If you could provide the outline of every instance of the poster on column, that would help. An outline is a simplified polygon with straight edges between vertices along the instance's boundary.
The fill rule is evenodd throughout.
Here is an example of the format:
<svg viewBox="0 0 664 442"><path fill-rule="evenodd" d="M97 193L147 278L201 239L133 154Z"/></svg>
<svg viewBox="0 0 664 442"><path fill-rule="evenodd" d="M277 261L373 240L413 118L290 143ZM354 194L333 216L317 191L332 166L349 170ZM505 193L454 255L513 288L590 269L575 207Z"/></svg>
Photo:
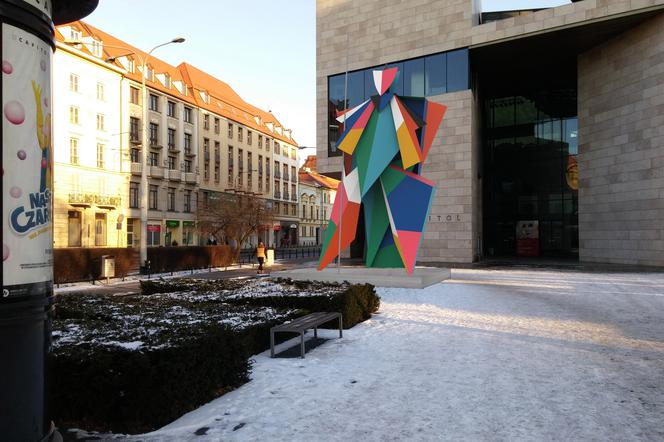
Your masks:
<svg viewBox="0 0 664 442"><path fill-rule="evenodd" d="M3 227L3 299L44 294L44 289L51 287L53 278L52 189L53 172L52 163L51 112L51 47L39 38L14 26L2 23L2 111Z"/></svg>

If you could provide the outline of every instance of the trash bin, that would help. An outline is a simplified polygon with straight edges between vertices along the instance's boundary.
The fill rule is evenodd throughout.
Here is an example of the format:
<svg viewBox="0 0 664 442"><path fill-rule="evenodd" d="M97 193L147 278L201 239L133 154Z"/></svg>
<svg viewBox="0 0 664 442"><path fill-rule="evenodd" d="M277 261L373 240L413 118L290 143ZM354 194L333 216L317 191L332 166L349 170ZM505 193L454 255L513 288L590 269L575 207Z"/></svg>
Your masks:
<svg viewBox="0 0 664 442"><path fill-rule="evenodd" d="M115 260L114 256L108 255L103 255L101 258L101 278L110 278L115 277Z"/></svg>
<svg viewBox="0 0 664 442"><path fill-rule="evenodd" d="M272 266L274 263L274 249L268 249L266 252L266 256L265 265L268 266Z"/></svg>

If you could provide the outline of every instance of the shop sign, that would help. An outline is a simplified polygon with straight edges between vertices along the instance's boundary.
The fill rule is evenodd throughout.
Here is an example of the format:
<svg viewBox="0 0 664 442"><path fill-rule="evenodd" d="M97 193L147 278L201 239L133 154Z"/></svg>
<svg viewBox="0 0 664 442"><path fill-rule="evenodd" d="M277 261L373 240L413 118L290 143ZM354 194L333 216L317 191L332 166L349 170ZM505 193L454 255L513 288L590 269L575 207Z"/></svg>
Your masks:
<svg viewBox="0 0 664 442"><path fill-rule="evenodd" d="M277 231L281 230L281 226L279 225L275 225L274 227L273 225L273 230L276 231Z"/></svg>
<svg viewBox="0 0 664 442"><path fill-rule="evenodd" d="M182 221L183 227L195 227L195 222L193 221Z"/></svg>
<svg viewBox="0 0 664 442"><path fill-rule="evenodd" d="M158 225L149 224L147 227L147 231L150 232L159 232L161 231L161 227L162 226Z"/></svg>
<svg viewBox="0 0 664 442"><path fill-rule="evenodd" d="M176 220L166 220L166 226L170 228L175 228L179 227L180 223L180 221Z"/></svg>
<svg viewBox="0 0 664 442"><path fill-rule="evenodd" d="M6 193L3 197L3 297L23 296L34 293L26 286L33 284L51 283L53 277L52 266L53 262L52 195L52 168L51 87L50 72L52 52L50 46L35 36L16 27L2 23L2 140L3 188Z"/></svg>

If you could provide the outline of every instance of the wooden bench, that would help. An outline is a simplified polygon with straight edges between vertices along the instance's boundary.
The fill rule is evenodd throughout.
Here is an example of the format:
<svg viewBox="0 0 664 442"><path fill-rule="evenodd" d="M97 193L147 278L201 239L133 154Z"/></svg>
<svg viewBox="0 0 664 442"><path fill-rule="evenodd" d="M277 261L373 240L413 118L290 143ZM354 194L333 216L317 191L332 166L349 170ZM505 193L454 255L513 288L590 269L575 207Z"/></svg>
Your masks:
<svg viewBox="0 0 664 442"><path fill-rule="evenodd" d="M284 332L299 333L301 341L300 345L301 349L301 358L304 358L305 352L304 335L307 330L313 328L314 332L314 337L317 338L317 330L318 326L337 318L339 322L339 337L342 338L342 317L341 313L335 312L317 312L298 318L294 320L271 328L270 331L271 357L274 358L274 334L277 332Z"/></svg>

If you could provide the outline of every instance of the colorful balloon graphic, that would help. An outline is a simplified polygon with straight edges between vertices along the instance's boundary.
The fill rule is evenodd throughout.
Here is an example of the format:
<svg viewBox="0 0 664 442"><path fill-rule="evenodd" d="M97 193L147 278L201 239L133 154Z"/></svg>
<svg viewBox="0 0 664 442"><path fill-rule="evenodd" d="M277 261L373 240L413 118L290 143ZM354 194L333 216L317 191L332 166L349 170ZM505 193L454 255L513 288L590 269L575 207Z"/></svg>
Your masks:
<svg viewBox="0 0 664 442"><path fill-rule="evenodd" d="M6 103L4 107L4 113L7 120L13 124L18 125L23 123L25 119L25 111L23 105L16 101L11 101Z"/></svg>
<svg viewBox="0 0 664 442"><path fill-rule="evenodd" d="M3 261L7 260L9 258L10 252L9 248L4 242L3 245Z"/></svg>
<svg viewBox="0 0 664 442"><path fill-rule="evenodd" d="M23 150L19 150L17 153L17 157L21 160L25 160L27 157L27 155L25 151Z"/></svg>
<svg viewBox="0 0 664 442"><path fill-rule="evenodd" d="M14 186L10 188L10 195L14 198L20 198L22 194L22 190L20 187Z"/></svg>
<svg viewBox="0 0 664 442"><path fill-rule="evenodd" d="M9 61L5 60L3 60L2 65L2 69L3 73L7 74L11 74L13 71L13 67Z"/></svg>

